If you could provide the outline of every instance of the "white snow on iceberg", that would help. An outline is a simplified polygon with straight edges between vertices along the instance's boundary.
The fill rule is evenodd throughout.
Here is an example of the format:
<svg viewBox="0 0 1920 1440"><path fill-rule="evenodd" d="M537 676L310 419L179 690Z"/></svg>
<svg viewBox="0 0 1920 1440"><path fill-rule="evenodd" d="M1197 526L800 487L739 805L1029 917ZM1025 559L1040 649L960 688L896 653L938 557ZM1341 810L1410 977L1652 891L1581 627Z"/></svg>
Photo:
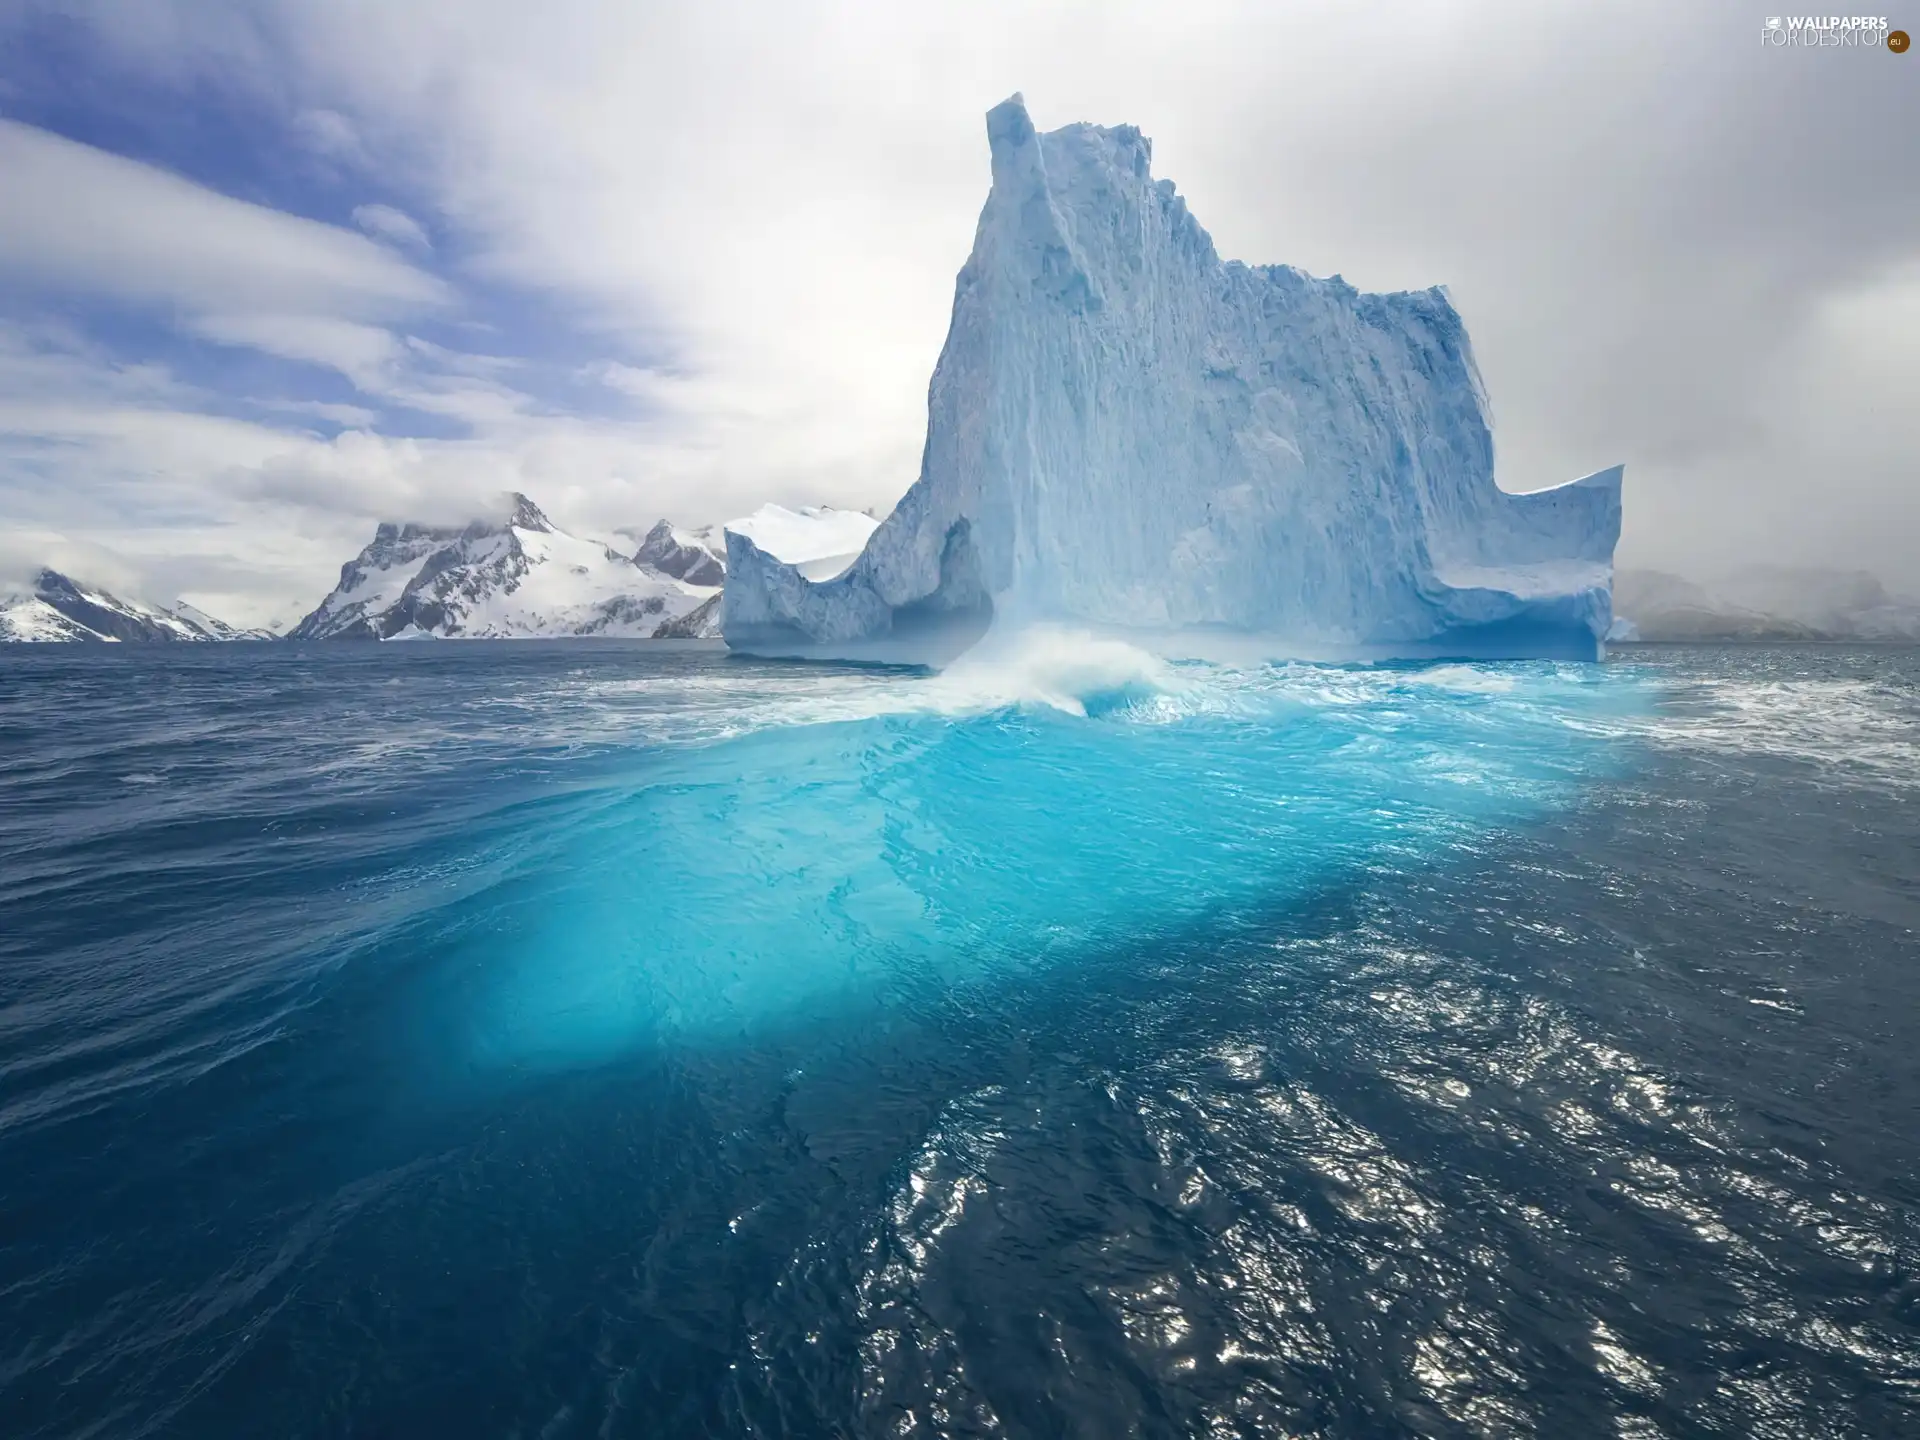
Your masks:
<svg viewBox="0 0 1920 1440"><path fill-rule="evenodd" d="M797 512L769 502L747 517L725 523L725 534L745 538L760 553L791 565L806 579L818 581L832 579L845 571L859 556L880 522L866 513L823 506L806 506Z"/></svg>
<svg viewBox="0 0 1920 1440"><path fill-rule="evenodd" d="M1374 296L1288 267L1224 263L1169 181L1152 179L1149 142L1135 128L1074 125L1040 135L1017 94L987 115L993 179L970 258L959 275L950 332L931 385L922 474L850 566L827 579L735 527L729 538L723 633L736 650L945 663L996 623L1066 622L1139 636L1164 652L1246 647L1304 656L1598 656L1611 619L1611 560L1620 525L1620 468L1529 495L1498 490L1485 405L1463 324L1442 289Z"/></svg>

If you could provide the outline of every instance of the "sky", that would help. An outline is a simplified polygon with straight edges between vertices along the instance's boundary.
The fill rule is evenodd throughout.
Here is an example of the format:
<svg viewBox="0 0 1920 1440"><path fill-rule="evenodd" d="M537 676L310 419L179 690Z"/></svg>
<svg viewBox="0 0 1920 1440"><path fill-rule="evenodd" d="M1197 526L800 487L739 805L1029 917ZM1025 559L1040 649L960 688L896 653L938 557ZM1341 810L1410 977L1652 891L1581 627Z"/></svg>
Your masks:
<svg viewBox="0 0 1920 1440"><path fill-rule="evenodd" d="M600 534L728 519L768 501L888 508L918 473L928 382L989 176L983 112L1018 89L1043 129L1079 120L1138 124L1225 257L1298 266L1383 291L1446 283L1468 325L1492 402L1499 483L1520 491L1627 464L1622 561L1706 575L1746 560L1871 568L1895 589L1920 594L1920 54L1764 46L1762 8L1715 5L1172 0L774 4L733 0L0 0L0 580L45 563L162 604L180 596L236 622L290 621L317 603L380 518L463 521L520 489L567 527Z"/></svg>

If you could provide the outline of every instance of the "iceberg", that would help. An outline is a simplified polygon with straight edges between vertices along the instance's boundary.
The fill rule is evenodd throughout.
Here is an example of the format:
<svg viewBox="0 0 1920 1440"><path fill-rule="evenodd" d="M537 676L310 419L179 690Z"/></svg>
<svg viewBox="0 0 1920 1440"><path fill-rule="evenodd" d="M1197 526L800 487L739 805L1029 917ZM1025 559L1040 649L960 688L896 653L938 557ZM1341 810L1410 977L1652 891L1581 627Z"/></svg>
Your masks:
<svg viewBox="0 0 1920 1440"><path fill-rule="evenodd" d="M1612 555L1620 530L1621 467L1524 495L1496 487L1486 402L1463 324L1443 289L1375 295L1289 267L1224 262L1171 183L1151 175L1151 142L1133 127L1078 124L1039 134L1018 94L987 114L993 181L956 293L949 333L931 382L921 475L849 565L828 577L776 554L741 531L730 532L721 629L734 650L944 665L995 627L1062 623L1133 638L1163 654L1263 653L1306 658L1598 658L1611 622Z"/></svg>

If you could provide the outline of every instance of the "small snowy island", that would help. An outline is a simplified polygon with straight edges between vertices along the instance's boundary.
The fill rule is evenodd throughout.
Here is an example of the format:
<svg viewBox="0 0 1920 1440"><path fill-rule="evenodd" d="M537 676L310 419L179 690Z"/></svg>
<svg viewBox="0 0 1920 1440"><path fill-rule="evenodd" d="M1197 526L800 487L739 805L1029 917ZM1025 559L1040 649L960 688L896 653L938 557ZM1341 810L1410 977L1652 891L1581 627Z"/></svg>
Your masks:
<svg viewBox="0 0 1920 1440"><path fill-rule="evenodd" d="M969 260L959 274L950 331L931 383L922 474L849 566L832 575L778 558L740 531L729 533L721 629L730 646L745 652L945 664L997 624L1064 623L1131 637L1166 654L1261 653L1313 658L1598 658L1611 620L1612 558L1621 523L1619 466L1553 489L1515 495L1494 485L1492 436L1464 325L1443 290L1374 295L1288 267L1224 263L1169 181L1151 177L1151 143L1134 128L1078 124L1039 134L1018 94L987 114L993 179Z"/></svg>

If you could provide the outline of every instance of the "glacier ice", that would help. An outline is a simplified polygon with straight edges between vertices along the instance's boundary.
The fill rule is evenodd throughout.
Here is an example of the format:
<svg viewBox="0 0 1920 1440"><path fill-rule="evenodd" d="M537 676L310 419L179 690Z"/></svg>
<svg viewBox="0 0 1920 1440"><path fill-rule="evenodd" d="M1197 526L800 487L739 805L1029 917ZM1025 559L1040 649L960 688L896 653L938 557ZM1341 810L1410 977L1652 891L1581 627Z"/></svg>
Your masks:
<svg viewBox="0 0 1920 1440"><path fill-rule="evenodd" d="M1038 134L1018 94L987 114L993 179L969 259L958 277L950 331L930 386L928 431L920 476L848 568L824 580L736 532L729 536L722 630L736 650L945 663L997 623L1064 622L1136 635L1165 652L1257 647L1273 654L1338 657L1598 656L1611 619L1611 561L1620 526L1620 467L1527 495L1497 489L1485 403L1463 323L1442 289L1375 295L1289 267L1224 263L1169 181L1152 178L1149 141L1134 128L1078 124Z"/></svg>

